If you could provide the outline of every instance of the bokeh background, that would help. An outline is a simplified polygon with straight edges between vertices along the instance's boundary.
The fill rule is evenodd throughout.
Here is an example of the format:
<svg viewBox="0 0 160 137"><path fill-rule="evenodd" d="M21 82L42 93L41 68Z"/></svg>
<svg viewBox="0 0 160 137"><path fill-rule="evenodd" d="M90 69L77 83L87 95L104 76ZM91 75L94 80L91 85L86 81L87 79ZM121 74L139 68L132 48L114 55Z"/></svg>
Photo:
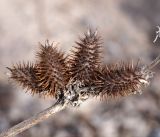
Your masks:
<svg viewBox="0 0 160 137"><path fill-rule="evenodd" d="M87 0L26 0L0 0L0 132L28 118L53 104L55 100L51 98L45 99L41 99L36 96L32 97L30 94L26 94L22 88L13 84L8 79L6 67L20 61L35 61L35 53L38 48L38 42L44 43L46 39L58 42L60 48L68 54L70 51L71 47L75 45L75 41L86 31L88 27L97 28L103 39L103 63L112 63L118 61L130 59L136 60L140 57L143 63L148 63L156 57L160 52L160 37L154 44L153 41L156 36L157 25L160 25L160 0ZM109 101L105 100L93 99L86 102L78 108L69 108L60 112L52 118L43 122L24 132L16 137L160 137L160 64L153 70L157 73L149 86L142 95L137 95L117 100L113 100Z"/></svg>

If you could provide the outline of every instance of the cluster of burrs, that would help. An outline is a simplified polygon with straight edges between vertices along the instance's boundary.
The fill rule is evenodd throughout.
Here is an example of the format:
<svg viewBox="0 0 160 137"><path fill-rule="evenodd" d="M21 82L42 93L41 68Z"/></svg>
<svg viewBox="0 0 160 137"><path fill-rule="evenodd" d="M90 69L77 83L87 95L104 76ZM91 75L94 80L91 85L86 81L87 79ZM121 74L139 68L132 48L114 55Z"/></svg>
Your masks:
<svg viewBox="0 0 160 137"><path fill-rule="evenodd" d="M149 65L143 65L138 62L136 63L130 62L124 63L126 62L114 63L109 65L105 65L101 63L101 42L101 37L97 35L97 31L88 30L88 32L78 41L74 47L69 56L66 55L62 52L57 49L56 44L52 43L50 44L48 40L46 41L45 45L40 44L40 49L37 53L37 59L34 64L32 63L20 63L8 69L10 70L11 74L11 78L19 83L22 87L27 89L32 94L38 94L43 97L50 96L54 97L62 103L69 104L76 106L90 97L96 97L100 96L102 98L127 96L131 94L141 93L145 86L149 85L150 79L153 75L152 69L159 61L159 57Z"/></svg>

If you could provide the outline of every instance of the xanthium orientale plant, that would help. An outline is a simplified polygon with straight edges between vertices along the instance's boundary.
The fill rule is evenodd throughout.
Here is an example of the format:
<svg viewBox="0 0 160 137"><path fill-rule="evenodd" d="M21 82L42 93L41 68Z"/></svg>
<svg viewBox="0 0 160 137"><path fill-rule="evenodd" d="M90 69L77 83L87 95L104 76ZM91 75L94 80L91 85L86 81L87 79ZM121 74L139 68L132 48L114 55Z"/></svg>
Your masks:
<svg viewBox="0 0 160 137"><path fill-rule="evenodd" d="M101 63L101 37L95 32L90 29L85 33L84 37L79 40L69 56L67 56L62 52L58 50L54 43L50 44L48 40L46 41L45 45L40 44L40 49L37 53L37 60L34 64L32 63L25 63L14 65L10 68L8 68L10 71L10 78L17 82L24 88L32 94L37 94L40 96L46 97L50 96L56 99L57 101L54 105L38 114L0 134L0 137L8 137L16 135L33 126L47 118L53 114L63 109L67 106L78 106L89 98L94 97L109 98L113 98L127 96L132 94L141 93L144 87L148 86L153 75L152 69L160 62L160 55L153 61L148 65L144 65L138 62L134 64L132 61L127 63L123 62L110 64L111 65L105 65Z"/></svg>

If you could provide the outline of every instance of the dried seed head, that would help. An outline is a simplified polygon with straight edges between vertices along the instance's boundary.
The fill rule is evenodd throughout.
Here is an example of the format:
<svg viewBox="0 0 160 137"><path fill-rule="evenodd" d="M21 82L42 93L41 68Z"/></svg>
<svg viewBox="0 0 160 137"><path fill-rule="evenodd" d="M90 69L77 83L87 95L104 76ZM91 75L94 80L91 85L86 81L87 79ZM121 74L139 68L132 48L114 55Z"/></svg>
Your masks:
<svg viewBox="0 0 160 137"><path fill-rule="evenodd" d="M58 51L56 47L53 47L53 43L51 44L50 45L48 39L45 44L45 45L40 44L40 50L37 54L38 60L37 66L38 70L36 74L38 78L39 86L43 87L42 88L42 90L46 91L45 94L46 95L56 96L55 95L56 91L59 89L63 89L66 84L67 80L67 76L65 72L66 72L67 68L65 62L65 58L63 53L59 51Z"/></svg>
<svg viewBox="0 0 160 137"><path fill-rule="evenodd" d="M103 98L109 97L113 98L123 96L127 96L131 94L141 93L144 87L148 85L149 85L150 79L153 75L151 74L153 74L151 70L147 69L143 66L142 66L138 63L134 67L133 63L118 63L120 64L115 64L106 66L99 69L97 72L95 83L95 90L96 96L100 96L99 95Z"/></svg>
<svg viewBox="0 0 160 137"><path fill-rule="evenodd" d="M84 38L80 38L80 41L75 43L78 45L76 46L74 51L72 51L72 53L71 57L69 61L70 67L70 77L77 79L81 81L82 80L86 81L90 81L91 75L93 75L94 70L95 70L100 63L100 48L101 50L100 42L100 38L97 34L97 30L96 32L91 31L93 30L88 30L87 34L86 32Z"/></svg>
<svg viewBox="0 0 160 137"><path fill-rule="evenodd" d="M11 71L11 78L18 82L25 88L31 91L32 94L37 94L47 96L53 96L57 99L63 102L67 102L75 106L79 105L79 103L84 101L91 96L99 96L102 98L107 97L114 97L127 96L131 94L140 93L145 86L149 85L150 79L153 75L152 68L157 65L160 61L160 56L157 57L151 64L147 66L143 66L138 63L135 66L132 62L126 63L121 63L104 66L103 67L101 63L100 52L101 48L100 44L100 38L96 33L90 30L85 34L84 38L81 38L77 45L72 53L71 58L67 61L62 52L58 51L54 44L49 44L48 39L44 45L40 44L40 50L37 54L38 59L34 65L30 63L26 64L21 64L15 65L11 68L7 68Z"/></svg>
<svg viewBox="0 0 160 137"><path fill-rule="evenodd" d="M27 89L27 91L31 91L31 93L32 95L36 93L39 94L43 92L42 88L43 87L39 86L39 83L36 76L37 69L36 65L34 65L30 63L24 64L25 63L20 63L16 65L15 65L11 68L7 68L10 70L11 74L10 73L10 78L18 82L22 87Z"/></svg>
<svg viewBox="0 0 160 137"><path fill-rule="evenodd" d="M8 68L11 72L11 78L18 82L18 83L22 85L22 87L27 88L27 90L30 90L32 94L39 94L39 95L44 97L49 96L55 96L56 92L59 90L64 88L66 84L67 80L67 76L65 72L66 72L67 66L66 68L64 54L60 52L54 47L52 42L51 46L47 40L44 46L41 43L40 47L40 51L37 54L38 60L36 63L36 65L34 65L30 63L27 64L23 63L24 64L21 63L17 65L12 67L13 68Z"/></svg>

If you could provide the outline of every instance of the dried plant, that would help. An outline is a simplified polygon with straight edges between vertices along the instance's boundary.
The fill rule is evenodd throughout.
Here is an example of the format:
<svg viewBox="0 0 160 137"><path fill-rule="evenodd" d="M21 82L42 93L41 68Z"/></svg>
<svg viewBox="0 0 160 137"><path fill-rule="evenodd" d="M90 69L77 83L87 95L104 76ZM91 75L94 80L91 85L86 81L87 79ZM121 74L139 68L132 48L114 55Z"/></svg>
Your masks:
<svg viewBox="0 0 160 137"><path fill-rule="evenodd" d="M56 47L53 47L53 43L50 45L48 40L47 40L44 47L41 43L40 46L40 50L37 54L38 61L37 62L37 71L35 75L37 76L38 84L38 86L42 87L43 92L41 92L42 94L47 95L55 96L55 92L61 89L65 89L64 88L67 82L67 78L66 71L67 70L66 59L64 56L64 54L59 51L58 51Z"/></svg>
<svg viewBox="0 0 160 137"><path fill-rule="evenodd" d="M150 84L150 80L153 76L152 68L157 65L160 61L160 55L149 65L143 65L138 62L135 64L131 61L127 63L123 62L118 63L114 63L110 65L103 65L101 62L101 39L99 35L98 37L97 31L94 32L90 29L84 36L82 39L81 37L78 43L77 41L74 49L69 57L65 56L63 52L61 52L56 48L54 43L50 44L48 40L46 41L45 45L40 44L40 50L37 54L37 60L34 64L30 63L24 64L26 63L15 65L9 69L11 73L11 79L17 81L24 89L25 87L27 91L30 90L32 94L37 94L41 96L47 97L49 96L54 97L57 101L54 105L29 119L13 127L7 131L0 134L0 137L8 137L16 135L38 123L49 117L53 114L63 109L67 106L78 106L84 101L91 97L95 97L107 98L111 97L113 98L127 96L132 94L141 93L144 88Z"/></svg>
<svg viewBox="0 0 160 137"><path fill-rule="evenodd" d="M135 63L137 64L135 66L132 61L128 63L126 63L122 62L118 64L113 64L102 67L99 69L97 69L97 73L96 77L97 77L94 83L96 88L95 89L97 95L99 96L99 95L104 98L108 98L110 97L114 98L118 97L132 95L130 94L142 93L143 88L148 85L149 85L150 79L151 78L153 77L153 74L151 70L145 68L147 67L143 66L140 66L139 62Z"/></svg>
<svg viewBox="0 0 160 137"><path fill-rule="evenodd" d="M80 38L80 41L78 42L76 42L75 50L72 50L72 54L70 59L69 60L69 69L70 77L75 79L76 80L84 81L89 83L92 82L92 77L97 68L100 64L100 56L101 48L100 43L101 45L100 38L97 34L97 32L93 32L90 30L86 33L84 38Z"/></svg>

